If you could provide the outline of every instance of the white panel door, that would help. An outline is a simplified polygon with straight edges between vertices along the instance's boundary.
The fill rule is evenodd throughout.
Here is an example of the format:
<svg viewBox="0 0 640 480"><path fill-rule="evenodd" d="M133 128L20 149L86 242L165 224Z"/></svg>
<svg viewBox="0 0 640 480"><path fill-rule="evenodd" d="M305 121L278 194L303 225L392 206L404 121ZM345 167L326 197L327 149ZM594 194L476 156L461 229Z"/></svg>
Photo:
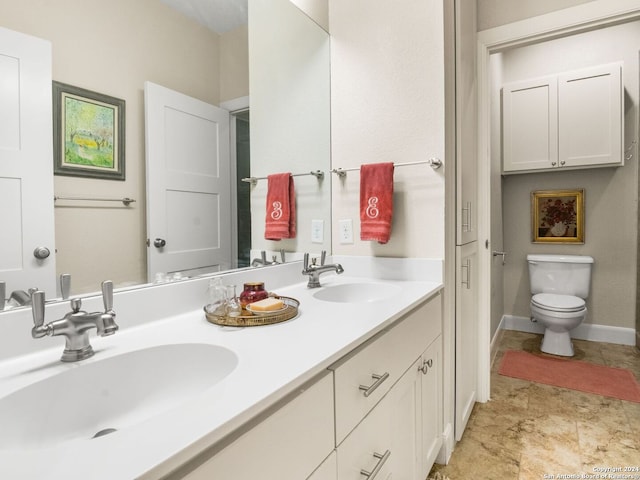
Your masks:
<svg viewBox="0 0 640 480"><path fill-rule="evenodd" d="M153 281L156 273L182 272L189 275L225 270L231 267L231 190L229 144L229 115L227 111L180 93L146 81L145 94L147 192L148 280Z"/></svg>
<svg viewBox="0 0 640 480"><path fill-rule="evenodd" d="M558 166L558 143L557 112L558 108L557 91L557 77L546 77L503 85L502 94L503 152L503 173L531 170L554 168Z"/></svg>
<svg viewBox="0 0 640 480"><path fill-rule="evenodd" d="M56 297L53 192L52 103L51 44L44 40L0 28L0 217L2 224L0 231L0 281L6 282L7 297L12 290L26 290L36 287L46 292L47 297ZM33 253L41 246L50 252L49 257L38 259Z"/></svg>
<svg viewBox="0 0 640 480"><path fill-rule="evenodd" d="M558 81L559 109L559 158L561 166L568 166L622 164L623 160L622 144L623 130L623 95L620 64L609 64L578 71L573 71L560 75Z"/></svg>

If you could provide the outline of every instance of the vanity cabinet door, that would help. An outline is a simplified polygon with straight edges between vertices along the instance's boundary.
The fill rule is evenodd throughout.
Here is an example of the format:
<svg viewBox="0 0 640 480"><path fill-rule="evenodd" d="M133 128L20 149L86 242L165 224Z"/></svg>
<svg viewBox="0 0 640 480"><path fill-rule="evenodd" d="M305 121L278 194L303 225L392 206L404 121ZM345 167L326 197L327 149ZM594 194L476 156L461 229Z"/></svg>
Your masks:
<svg viewBox="0 0 640 480"><path fill-rule="evenodd" d="M622 165L623 161L623 102L621 74L621 64L609 64L563 74L558 77L559 113L559 162L561 167Z"/></svg>
<svg viewBox="0 0 640 480"><path fill-rule="evenodd" d="M334 428L333 391L331 373L324 377L217 453L211 458L183 478L188 480L211 479L258 479L299 480L309 477L326 458L334 448ZM329 480L331 476L325 476L321 471L315 479Z"/></svg>
<svg viewBox="0 0 640 480"><path fill-rule="evenodd" d="M423 478L427 476L443 443L442 396L442 382L441 337L437 338L427 349L420 359L419 372L421 393L420 397L421 419L421 451L419 457L422 463L421 467Z"/></svg>

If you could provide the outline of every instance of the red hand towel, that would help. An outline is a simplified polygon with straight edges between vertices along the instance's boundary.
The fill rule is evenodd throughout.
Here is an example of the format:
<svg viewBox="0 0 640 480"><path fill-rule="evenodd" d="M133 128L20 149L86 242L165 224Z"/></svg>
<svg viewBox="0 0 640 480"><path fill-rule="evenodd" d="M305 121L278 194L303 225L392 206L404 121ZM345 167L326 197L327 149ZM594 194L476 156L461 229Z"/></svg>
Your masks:
<svg viewBox="0 0 640 480"><path fill-rule="evenodd" d="M280 240L284 238L295 238L296 234L295 203L295 196L293 178L290 173L281 173L268 175L268 184L266 214L265 231L265 239L270 240Z"/></svg>
<svg viewBox="0 0 640 480"><path fill-rule="evenodd" d="M364 241L377 241L382 244L387 243L390 237L393 208L393 182L394 166L393 162L362 165L360 171L360 211L361 229L360 238Z"/></svg>

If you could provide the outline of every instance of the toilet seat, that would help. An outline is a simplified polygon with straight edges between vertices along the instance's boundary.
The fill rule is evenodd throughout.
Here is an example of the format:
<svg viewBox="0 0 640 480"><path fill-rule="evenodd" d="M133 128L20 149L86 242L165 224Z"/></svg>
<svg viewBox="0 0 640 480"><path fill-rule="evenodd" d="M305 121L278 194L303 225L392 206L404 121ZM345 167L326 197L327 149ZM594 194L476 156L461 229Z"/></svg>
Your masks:
<svg viewBox="0 0 640 480"><path fill-rule="evenodd" d="M579 312L585 309L585 300L579 297L571 295L562 295L546 293L541 293L533 296L531 300L532 305L544 310L567 313L574 312Z"/></svg>

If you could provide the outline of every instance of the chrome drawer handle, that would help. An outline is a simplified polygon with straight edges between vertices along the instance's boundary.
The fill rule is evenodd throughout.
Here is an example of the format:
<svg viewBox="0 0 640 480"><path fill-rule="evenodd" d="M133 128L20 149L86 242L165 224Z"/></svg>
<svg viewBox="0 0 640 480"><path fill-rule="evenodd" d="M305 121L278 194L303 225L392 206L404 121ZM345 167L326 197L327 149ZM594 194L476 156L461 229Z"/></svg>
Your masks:
<svg viewBox="0 0 640 480"><path fill-rule="evenodd" d="M382 375L372 374L372 378L376 381L372 385L368 386L362 385L359 386L359 389L364 391L364 396L368 397L388 378L390 373L386 372Z"/></svg>
<svg viewBox="0 0 640 480"><path fill-rule="evenodd" d="M379 460L373 470L369 472L363 469L360 470L361 475L366 476L370 480L374 480L377 475L380 471L391 454L390 450L386 450L384 454L379 454L374 452L373 456Z"/></svg>

